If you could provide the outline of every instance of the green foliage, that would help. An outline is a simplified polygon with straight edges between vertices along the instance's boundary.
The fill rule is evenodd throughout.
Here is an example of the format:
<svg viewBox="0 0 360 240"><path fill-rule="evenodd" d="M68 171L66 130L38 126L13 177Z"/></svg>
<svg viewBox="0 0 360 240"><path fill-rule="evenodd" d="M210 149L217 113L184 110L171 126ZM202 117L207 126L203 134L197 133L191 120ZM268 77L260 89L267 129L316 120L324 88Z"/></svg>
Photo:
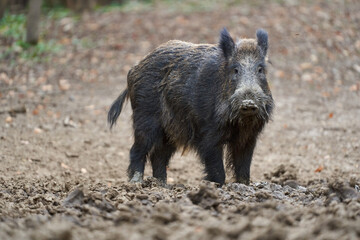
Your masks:
<svg viewBox="0 0 360 240"><path fill-rule="evenodd" d="M25 27L26 17L24 14L13 15L11 14L5 13L4 17L1 19L0 24L0 35L1 35L8 38L17 39L21 39L23 36Z"/></svg>
<svg viewBox="0 0 360 240"><path fill-rule="evenodd" d="M26 15L22 14L10 14L6 12L4 17L0 22L0 38L1 42L5 42L5 47L4 45L0 46L0 60L4 59L8 59L12 61L17 58L21 58L25 60L31 60L36 62L43 61L47 61L49 58L49 54L56 53L61 49L61 45L57 44L54 40L44 40L44 33L41 34L38 44L34 45L29 44L25 41L26 31ZM58 19L64 17L68 15L68 11L58 11L58 9L55 11L50 11L47 17L52 18Z"/></svg>
<svg viewBox="0 0 360 240"><path fill-rule="evenodd" d="M56 53L60 51L62 47L53 40L45 41L41 41L37 44L36 45L32 45L22 40L17 40L12 43L10 47L8 47L3 51L0 54L0 59L9 59L13 60L14 58L19 57L25 60L31 60L37 62L45 61L49 60L49 53Z"/></svg>

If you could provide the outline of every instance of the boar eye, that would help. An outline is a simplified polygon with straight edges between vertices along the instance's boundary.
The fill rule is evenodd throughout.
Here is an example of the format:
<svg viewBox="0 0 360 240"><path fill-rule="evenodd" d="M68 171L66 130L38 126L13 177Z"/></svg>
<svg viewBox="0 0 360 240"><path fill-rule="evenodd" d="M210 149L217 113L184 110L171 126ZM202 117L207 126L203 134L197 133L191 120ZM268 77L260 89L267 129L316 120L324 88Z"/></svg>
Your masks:
<svg viewBox="0 0 360 240"><path fill-rule="evenodd" d="M258 72L259 74L263 74L265 71L264 72L264 67L260 66L258 68Z"/></svg>

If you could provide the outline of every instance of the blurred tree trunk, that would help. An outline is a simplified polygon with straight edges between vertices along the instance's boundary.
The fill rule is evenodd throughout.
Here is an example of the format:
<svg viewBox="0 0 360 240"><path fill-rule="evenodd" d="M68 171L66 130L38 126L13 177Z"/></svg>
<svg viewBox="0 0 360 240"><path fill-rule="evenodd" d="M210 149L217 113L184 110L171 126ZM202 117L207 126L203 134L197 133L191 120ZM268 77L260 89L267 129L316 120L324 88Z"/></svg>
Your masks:
<svg viewBox="0 0 360 240"><path fill-rule="evenodd" d="M0 0L0 21L3 17L5 12L5 8L7 3L7 0Z"/></svg>
<svg viewBox="0 0 360 240"><path fill-rule="evenodd" d="M29 10L27 18L27 25L26 42L30 43L31 44L37 44L39 37L39 28L41 13L41 8L42 0L30 0L29 3Z"/></svg>

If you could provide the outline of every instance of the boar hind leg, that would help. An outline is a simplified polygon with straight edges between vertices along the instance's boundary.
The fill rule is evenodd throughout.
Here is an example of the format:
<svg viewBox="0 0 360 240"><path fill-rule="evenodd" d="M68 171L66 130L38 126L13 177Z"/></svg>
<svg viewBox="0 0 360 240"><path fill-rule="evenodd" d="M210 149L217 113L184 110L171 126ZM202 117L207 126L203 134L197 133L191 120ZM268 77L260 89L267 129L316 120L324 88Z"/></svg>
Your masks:
<svg viewBox="0 0 360 240"><path fill-rule="evenodd" d="M135 141L130 151L130 164L128 168L128 173L129 181L132 182L142 182L143 178L146 159L147 152L146 150L146 146L143 144L139 142Z"/></svg>
<svg viewBox="0 0 360 240"><path fill-rule="evenodd" d="M130 151L130 163L128 169L128 175L130 182L142 182L143 180L145 165L148 154L153 146L154 142L157 141L159 134L159 129L153 124L149 124L148 126L143 128L139 127L135 127L134 136L135 141Z"/></svg>
<svg viewBox="0 0 360 240"><path fill-rule="evenodd" d="M171 157L174 153L176 149L174 145L169 143L168 141L164 141L163 143L156 144L153 149L150 155L150 158L152 166L153 173L153 177L157 178L161 183L166 184L167 176L167 174L166 169L169 163L169 161Z"/></svg>

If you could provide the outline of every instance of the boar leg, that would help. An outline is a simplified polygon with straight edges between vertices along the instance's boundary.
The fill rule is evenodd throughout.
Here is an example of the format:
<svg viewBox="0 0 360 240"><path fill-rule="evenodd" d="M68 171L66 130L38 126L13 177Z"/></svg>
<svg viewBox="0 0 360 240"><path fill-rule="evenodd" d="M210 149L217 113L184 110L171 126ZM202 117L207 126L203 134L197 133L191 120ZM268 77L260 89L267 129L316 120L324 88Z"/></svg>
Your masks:
<svg viewBox="0 0 360 240"><path fill-rule="evenodd" d="M237 182L245 184L249 184L250 182L250 167L254 150L256 144L256 140L249 140L249 141L242 145L238 143L231 143L229 147L229 151L230 155L228 160L234 171L236 183Z"/></svg>
<svg viewBox="0 0 360 240"><path fill-rule="evenodd" d="M136 121L134 121L135 128L134 133L134 137L135 141L130 151L130 163L128 169L128 175L130 182L142 182L144 173L145 165L148 153L149 153L153 146L155 141L159 138L161 132L160 130L161 128L149 120L145 124L141 125ZM135 120L135 115L134 118Z"/></svg>
<svg viewBox="0 0 360 240"><path fill-rule="evenodd" d="M153 177L154 177L164 184L166 184L167 176L167 174L166 169L169 163L169 161L171 157L174 153L176 149L176 147L165 140L164 142L159 144L155 145L150 155L151 165L152 163Z"/></svg>
<svg viewBox="0 0 360 240"><path fill-rule="evenodd" d="M208 146L204 147L200 147L198 151L201 159L205 166L206 177L205 178L206 180L218 183L221 185L223 185L225 181L225 172L223 162L223 148L220 146Z"/></svg>

